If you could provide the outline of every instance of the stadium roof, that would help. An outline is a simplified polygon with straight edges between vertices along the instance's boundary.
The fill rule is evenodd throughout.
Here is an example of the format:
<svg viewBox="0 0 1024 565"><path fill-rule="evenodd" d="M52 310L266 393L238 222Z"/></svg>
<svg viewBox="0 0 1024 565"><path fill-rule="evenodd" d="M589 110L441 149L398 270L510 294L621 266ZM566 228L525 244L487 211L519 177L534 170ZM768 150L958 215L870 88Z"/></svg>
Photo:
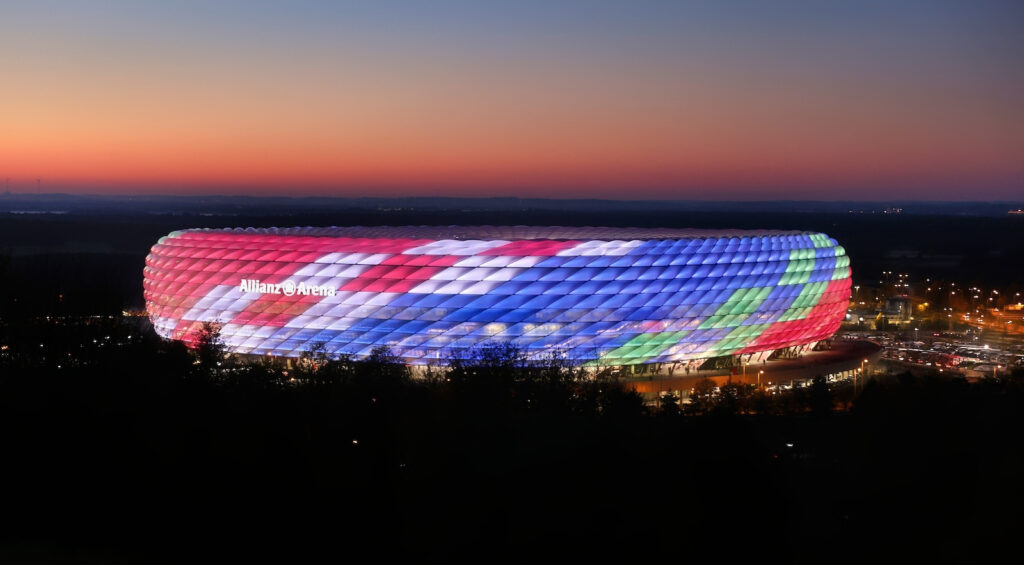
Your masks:
<svg viewBox="0 0 1024 565"><path fill-rule="evenodd" d="M523 225L505 226L480 225L476 226L429 226L425 225L407 226L290 227L202 229L186 231L205 231L267 235L321 237L367 238L414 238L464 240L488 239L519 240L545 239L550 240L641 240L764 237L808 234L813 232L794 230L676 229L670 228L530 226Z"/></svg>

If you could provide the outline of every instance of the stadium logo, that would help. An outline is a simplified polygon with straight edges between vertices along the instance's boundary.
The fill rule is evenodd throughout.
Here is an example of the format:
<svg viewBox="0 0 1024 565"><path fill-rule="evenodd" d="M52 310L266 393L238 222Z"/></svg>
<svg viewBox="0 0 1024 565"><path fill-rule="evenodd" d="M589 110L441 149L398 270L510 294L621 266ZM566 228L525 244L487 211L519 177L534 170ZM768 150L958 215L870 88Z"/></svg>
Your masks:
<svg viewBox="0 0 1024 565"><path fill-rule="evenodd" d="M303 281L297 284L291 280L287 280L281 283L265 283L257 279L242 279L240 285L240 291L246 293L275 294L282 294L286 296L300 295L301 296L334 296L336 292L335 287L330 285L306 285Z"/></svg>

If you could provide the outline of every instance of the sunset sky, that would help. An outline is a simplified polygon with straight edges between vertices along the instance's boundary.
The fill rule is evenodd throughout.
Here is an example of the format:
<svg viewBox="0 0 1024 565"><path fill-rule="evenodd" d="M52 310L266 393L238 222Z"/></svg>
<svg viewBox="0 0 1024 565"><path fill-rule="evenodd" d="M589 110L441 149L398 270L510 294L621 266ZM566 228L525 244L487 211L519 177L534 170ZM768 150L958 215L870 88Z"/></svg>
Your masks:
<svg viewBox="0 0 1024 565"><path fill-rule="evenodd" d="M378 196L534 196L630 199L846 199L1019 200L1024 196L1024 3L1019 0L862 2L794 1L418 1L60 2L0 0L0 179L14 192L42 192Z"/></svg>

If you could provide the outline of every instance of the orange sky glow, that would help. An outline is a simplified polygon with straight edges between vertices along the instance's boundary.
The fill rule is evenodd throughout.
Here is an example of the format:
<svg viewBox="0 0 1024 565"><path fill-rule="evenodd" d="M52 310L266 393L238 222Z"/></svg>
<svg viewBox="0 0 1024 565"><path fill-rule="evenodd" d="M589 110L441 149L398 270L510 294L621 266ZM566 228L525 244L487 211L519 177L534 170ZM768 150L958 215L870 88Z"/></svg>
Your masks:
<svg viewBox="0 0 1024 565"><path fill-rule="evenodd" d="M993 45L955 28L900 29L919 42L883 35L865 43L856 22L817 22L835 33L808 27L794 38L782 34L794 23L781 21L754 28L739 44L710 33L691 38L642 19L603 35L584 26L567 42L524 19L513 21L500 42L486 34L502 27L490 20L446 34L450 20L429 22L395 38L370 32L296 28L269 41L258 33L276 13L257 14L246 28L217 16L183 40L177 33L195 20L165 20L130 4L120 19L97 16L80 24L29 11L20 15L26 26L0 40L0 68L5 78L0 94L0 176L12 190L33 191L39 181L51 192L121 192L376 195L489 195L630 198L848 198L890 196L959 200L967 190L994 199L1024 193L1024 73L1003 59L1020 60ZM32 24L50 24L49 41L32 32ZM327 13L344 29L345 14ZM1005 24L978 17L998 32ZM363 15L380 23L391 13ZM740 25L720 13L721 26Z"/></svg>

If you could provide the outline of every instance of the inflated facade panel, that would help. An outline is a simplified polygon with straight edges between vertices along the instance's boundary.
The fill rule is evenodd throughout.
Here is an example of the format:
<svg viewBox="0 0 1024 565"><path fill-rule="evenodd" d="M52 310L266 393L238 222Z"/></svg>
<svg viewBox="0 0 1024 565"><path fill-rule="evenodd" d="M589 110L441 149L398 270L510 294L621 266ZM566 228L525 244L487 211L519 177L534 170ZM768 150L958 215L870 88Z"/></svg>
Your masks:
<svg viewBox="0 0 1024 565"><path fill-rule="evenodd" d="M651 230L628 228L448 227L410 226L401 227L197 229L175 232L159 240L146 259L144 291L148 312L158 335L191 343L204 322L217 323L226 348L237 353L296 357L321 342L329 353L364 357L380 345L411 364L443 363L450 358L471 356L478 345L511 341L534 359L557 353L577 363L612 365L680 361L771 350L814 342L832 336L846 313L851 289L849 260L836 241L821 233L766 231Z"/></svg>

